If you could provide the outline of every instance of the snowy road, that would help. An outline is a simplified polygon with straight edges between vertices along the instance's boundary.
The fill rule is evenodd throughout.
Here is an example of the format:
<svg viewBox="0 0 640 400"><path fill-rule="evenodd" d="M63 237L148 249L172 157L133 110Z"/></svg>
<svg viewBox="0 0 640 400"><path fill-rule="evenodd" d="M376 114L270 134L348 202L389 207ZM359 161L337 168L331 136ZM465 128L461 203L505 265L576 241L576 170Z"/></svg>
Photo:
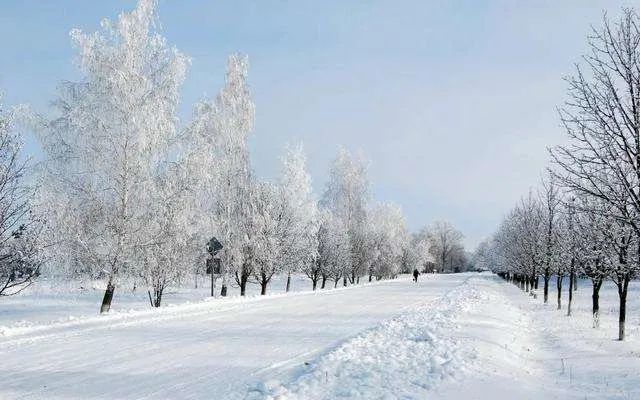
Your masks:
<svg viewBox="0 0 640 400"><path fill-rule="evenodd" d="M589 398L624 400L640 397L640 380L635 372L640 369L640 331L636 314L630 322L629 340L623 343L610 340L616 309L604 311L601 322L606 329L592 330L588 320L589 287L576 293L576 315L571 318L490 274L468 274L422 276L419 285L407 280L386 281L364 286L320 292L218 300L152 310L112 314L105 317L88 317L37 326L29 326L0 330L0 399L225 399L332 400L337 398L362 399L534 399L581 400ZM612 290L604 291L607 300Z"/></svg>
<svg viewBox="0 0 640 400"><path fill-rule="evenodd" d="M120 320L95 318L87 323L72 323L41 331L29 331L0 340L0 399L7 399L166 399L224 399L245 398L248 388L271 377L286 380L291 371L363 331L399 314L405 309L434 300L458 286L466 277L462 275L426 276L418 285L406 280L390 281L368 286L319 293L276 297L250 301L211 302L194 306L176 307L160 314L149 313Z"/></svg>

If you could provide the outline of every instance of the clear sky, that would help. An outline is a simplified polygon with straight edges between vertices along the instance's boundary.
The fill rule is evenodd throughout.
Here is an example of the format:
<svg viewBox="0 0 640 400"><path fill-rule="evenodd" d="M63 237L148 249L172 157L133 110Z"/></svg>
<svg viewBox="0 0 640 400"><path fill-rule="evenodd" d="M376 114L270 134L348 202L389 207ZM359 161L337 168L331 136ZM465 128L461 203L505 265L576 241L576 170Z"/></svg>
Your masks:
<svg viewBox="0 0 640 400"><path fill-rule="evenodd" d="M260 0L248 1L160 0L159 13L163 33L170 42L192 58L192 64L183 92L182 117L188 120L194 101L216 94L223 82L226 56L235 51L250 55L250 82L256 105L256 129L251 141L253 165L258 175L270 180L279 172L278 158L286 142L304 142L316 191L323 191L328 166L340 145L363 152L370 158L373 197L401 205L412 231L437 219L448 219L462 230L470 247L492 232L505 212L537 181L548 160L546 147L564 140L555 109L562 103L566 86L562 80L585 50L590 24L599 24L604 10L616 18L622 6L639 6L638 1L480 1L428 1ZM134 8L134 1L38 0L3 0L0 12L0 87L5 93L4 104L31 103L39 112L46 112L59 80L79 78L68 33L73 27L95 32L102 17L114 18L122 11ZM31 143L28 150L38 152Z"/></svg>

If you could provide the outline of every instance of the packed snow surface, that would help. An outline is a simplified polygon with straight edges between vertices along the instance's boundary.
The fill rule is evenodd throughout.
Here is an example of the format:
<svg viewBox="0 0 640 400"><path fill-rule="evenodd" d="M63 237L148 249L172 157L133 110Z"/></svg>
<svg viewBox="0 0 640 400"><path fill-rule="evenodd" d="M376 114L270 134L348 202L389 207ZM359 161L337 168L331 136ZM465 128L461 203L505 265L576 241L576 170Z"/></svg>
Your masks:
<svg viewBox="0 0 640 400"><path fill-rule="evenodd" d="M465 370L465 364L475 357L473 351L462 347L458 338L451 334L457 330L456 318L482 301L483 296L473 284L459 286L435 300L419 306L360 335L320 358L309 373L303 375L288 387L277 385L273 380L255 389L267 399L333 399L337 398L388 399L426 398L435 385L444 380L450 380Z"/></svg>
<svg viewBox="0 0 640 400"><path fill-rule="evenodd" d="M574 317L557 310L554 301L546 305L491 274L462 274L421 276L417 285L405 278L343 289L212 300L177 304L157 310L124 310L105 316L90 315L50 321L36 314L27 324L17 325L2 321L8 328L0 334L0 399L429 399L640 399L640 354L637 283L631 283L627 342L615 341L615 294L610 286L603 288L601 328L591 329L589 310L590 290L587 282L581 282L575 298ZM28 293L1 307L7 315L12 315L12 304L26 310L34 297ZM56 305L54 312L59 317L62 305Z"/></svg>

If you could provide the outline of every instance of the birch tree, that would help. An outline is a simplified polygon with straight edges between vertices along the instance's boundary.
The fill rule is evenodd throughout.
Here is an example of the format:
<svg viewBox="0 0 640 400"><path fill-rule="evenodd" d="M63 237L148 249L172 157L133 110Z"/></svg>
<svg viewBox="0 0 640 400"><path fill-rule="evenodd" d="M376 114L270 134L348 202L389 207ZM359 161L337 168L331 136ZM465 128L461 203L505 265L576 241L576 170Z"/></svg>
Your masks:
<svg viewBox="0 0 640 400"><path fill-rule="evenodd" d="M149 215L145 205L149 204L153 176L175 133L177 120L176 115L180 88L184 79L189 60L176 49L169 46L156 29L156 1L140 0L135 10L120 15L116 21L103 20L100 31L90 34L74 29L71 33L72 40L78 51L78 63L83 76L82 81L61 83L58 97L54 103L58 116L47 124L42 145L47 157L47 166L44 178L52 206L55 226L50 233L55 234L62 246L60 259L70 257L85 265L89 265L107 280L101 312L109 311L119 275L134 272L138 262L139 250L150 243L144 234Z"/></svg>
<svg viewBox="0 0 640 400"><path fill-rule="evenodd" d="M306 271L307 276L312 280L315 289L319 274L322 280L321 287L324 290L327 280L334 280L334 288L346 272L349 266L350 248L348 230L341 218L337 217L329 209L320 209L319 214L318 247L318 256L315 264L312 269Z"/></svg>
<svg viewBox="0 0 640 400"><path fill-rule="evenodd" d="M317 257L318 247L318 231L319 227L317 203L313 196L313 191L311 183L311 178L306 167L306 157L302 145L287 146L282 161L282 171L279 186L279 190L282 201L283 230L282 235L282 253L281 260L284 271L287 275L286 291L290 291L291 275L292 271L301 271L307 267L314 265Z"/></svg>
<svg viewBox="0 0 640 400"><path fill-rule="evenodd" d="M247 141L253 130L255 109L247 82L248 70L248 58L234 53L228 58L225 85L214 100L205 100L197 104L186 136L194 140L190 150L190 169L198 182L197 204L203 211L200 230L201 237L206 241L211 236L217 237L224 247L220 254L222 263L222 282L221 295L226 296L230 278L235 278L244 294L252 266L246 258L251 255L251 230L253 207L253 182Z"/></svg>
<svg viewBox="0 0 640 400"><path fill-rule="evenodd" d="M375 276L377 280L394 277L399 273L403 254L403 246L409 241L409 237L406 227L406 223L401 210L398 206L388 203L384 203L376 206L373 210L371 220L373 243L372 247L375 255L373 258L370 276Z"/></svg>
<svg viewBox="0 0 640 400"><path fill-rule="evenodd" d="M179 163L172 163L156 177L152 189L151 202L148 206L149 218L146 235L149 239L147 244L140 249L141 267L140 274L146 284L152 288L153 292L152 306L160 307L163 294L167 286L174 284L187 274L197 262L202 264L204 259L204 247L199 237L193 227L196 209L192 208L190 198L193 194L193 189L190 185L191 181L186 175L186 170Z"/></svg>
<svg viewBox="0 0 640 400"><path fill-rule="evenodd" d="M329 180L322 199L322 204L331 210L333 214L342 220L347 229L349 234L350 252L348 273L343 275L345 287L348 279L352 284L356 282L357 278L367 272L370 254L367 253L367 207L369 199L369 182L367 174L368 166L362 156L354 156L342 147L337 157L333 162L329 172Z"/></svg>

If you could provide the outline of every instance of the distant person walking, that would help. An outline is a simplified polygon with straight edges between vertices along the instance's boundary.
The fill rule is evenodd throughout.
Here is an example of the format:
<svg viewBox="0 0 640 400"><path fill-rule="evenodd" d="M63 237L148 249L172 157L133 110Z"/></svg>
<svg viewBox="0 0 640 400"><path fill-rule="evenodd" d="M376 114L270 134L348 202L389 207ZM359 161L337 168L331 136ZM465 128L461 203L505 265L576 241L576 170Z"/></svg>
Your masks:
<svg viewBox="0 0 640 400"><path fill-rule="evenodd" d="M413 274L413 281L417 283L418 279L418 277L420 274L418 270L419 269L414 269Z"/></svg>

